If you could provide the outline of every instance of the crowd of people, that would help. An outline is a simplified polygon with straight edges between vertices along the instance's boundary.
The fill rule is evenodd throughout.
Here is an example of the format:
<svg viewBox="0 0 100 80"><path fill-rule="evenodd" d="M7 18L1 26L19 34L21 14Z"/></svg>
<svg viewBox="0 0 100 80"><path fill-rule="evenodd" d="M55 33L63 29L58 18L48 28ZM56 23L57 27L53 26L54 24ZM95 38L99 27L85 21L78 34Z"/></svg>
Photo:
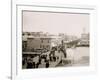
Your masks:
<svg viewBox="0 0 100 80"><path fill-rule="evenodd" d="M55 47L54 46L48 54L48 51L45 55L44 53L34 56L35 57L31 56L23 57L23 62L22 60L23 67L25 64L27 69L34 68L46 68L50 67L50 63L52 62L56 62L59 58L59 56L55 55L55 51L57 51L57 48ZM61 49L59 50L63 52L65 57L66 57L66 54L63 48L59 48Z"/></svg>

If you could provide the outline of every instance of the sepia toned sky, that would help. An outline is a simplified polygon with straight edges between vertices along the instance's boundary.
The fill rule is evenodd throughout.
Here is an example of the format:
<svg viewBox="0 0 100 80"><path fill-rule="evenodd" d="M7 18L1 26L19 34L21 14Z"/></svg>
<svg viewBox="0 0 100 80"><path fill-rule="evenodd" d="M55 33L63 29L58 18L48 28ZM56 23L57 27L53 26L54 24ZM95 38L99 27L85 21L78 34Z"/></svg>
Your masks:
<svg viewBox="0 0 100 80"><path fill-rule="evenodd" d="M26 31L29 32L40 32L38 31L48 32L52 34L65 33L69 35L73 35L80 36L83 31L84 28L84 31L88 33L89 31L89 14L78 14L72 13L74 14L70 13L60 13L44 12L37 12L27 11L23 11L23 31L26 32Z"/></svg>

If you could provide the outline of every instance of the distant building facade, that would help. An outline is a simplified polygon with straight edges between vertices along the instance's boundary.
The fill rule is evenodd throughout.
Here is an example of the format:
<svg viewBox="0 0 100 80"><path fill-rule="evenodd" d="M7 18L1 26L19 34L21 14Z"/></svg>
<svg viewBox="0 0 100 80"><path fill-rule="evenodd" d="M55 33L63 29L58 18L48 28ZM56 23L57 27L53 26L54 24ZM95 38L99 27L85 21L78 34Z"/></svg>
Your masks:
<svg viewBox="0 0 100 80"><path fill-rule="evenodd" d="M37 49L45 49L49 50L50 49L51 39L47 37L28 37L27 42L27 48L29 51L33 50L33 51Z"/></svg>
<svg viewBox="0 0 100 80"><path fill-rule="evenodd" d="M89 46L90 40L89 33L85 33L81 34L81 36L80 43L78 44L85 46Z"/></svg>
<svg viewBox="0 0 100 80"><path fill-rule="evenodd" d="M42 50L40 49L50 50L54 43L54 45L56 45L60 43L60 38L56 36L57 37L51 36L50 36L41 32L28 32L30 33L26 32L24 33L23 34L22 46L23 44L22 48L23 46L23 51L36 51L34 50L38 49Z"/></svg>

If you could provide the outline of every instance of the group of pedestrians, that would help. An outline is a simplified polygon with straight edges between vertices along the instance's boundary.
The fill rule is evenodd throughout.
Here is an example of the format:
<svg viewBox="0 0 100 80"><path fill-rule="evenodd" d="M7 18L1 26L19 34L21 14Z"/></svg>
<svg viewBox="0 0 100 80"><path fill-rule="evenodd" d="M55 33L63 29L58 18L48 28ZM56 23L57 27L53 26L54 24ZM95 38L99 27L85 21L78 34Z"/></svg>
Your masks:
<svg viewBox="0 0 100 80"><path fill-rule="evenodd" d="M33 57L30 56L30 57L23 58L23 65L27 65L26 66L27 69L34 68L46 68L50 67L50 63L52 62L56 62L59 58L59 56L58 56L54 53L58 50L57 49L56 47L53 47L50 52L44 53L46 54L43 53L39 55L37 55ZM61 50L63 51L62 48ZM66 58L66 55L65 56Z"/></svg>
<svg viewBox="0 0 100 80"><path fill-rule="evenodd" d="M48 68L49 66L49 61L43 56L38 55L34 57L29 56L24 58L23 59L23 63L22 61L23 65L24 66L26 67L23 67L29 69L33 68L37 68L41 66L41 64L43 68L44 67ZM44 65L44 66L43 67L43 65Z"/></svg>

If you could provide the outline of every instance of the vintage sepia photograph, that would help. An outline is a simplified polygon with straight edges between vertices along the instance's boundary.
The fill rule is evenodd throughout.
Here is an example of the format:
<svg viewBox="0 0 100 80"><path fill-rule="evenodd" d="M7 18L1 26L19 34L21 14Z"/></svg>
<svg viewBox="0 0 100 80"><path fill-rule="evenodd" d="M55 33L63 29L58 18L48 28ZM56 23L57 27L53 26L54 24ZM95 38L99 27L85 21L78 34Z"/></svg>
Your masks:
<svg viewBox="0 0 100 80"><path fill-rule="evenodd" d="M89 66L90 62L90 30L89 25L90 27L90 17L89 13L79 13L65 12L61 12L43 11L37 11L27 10L23 10L22 13L22 69L34 69L43 68L47 68L68 67L78 67L83 66L81 67L88 66Z"/></svg>

